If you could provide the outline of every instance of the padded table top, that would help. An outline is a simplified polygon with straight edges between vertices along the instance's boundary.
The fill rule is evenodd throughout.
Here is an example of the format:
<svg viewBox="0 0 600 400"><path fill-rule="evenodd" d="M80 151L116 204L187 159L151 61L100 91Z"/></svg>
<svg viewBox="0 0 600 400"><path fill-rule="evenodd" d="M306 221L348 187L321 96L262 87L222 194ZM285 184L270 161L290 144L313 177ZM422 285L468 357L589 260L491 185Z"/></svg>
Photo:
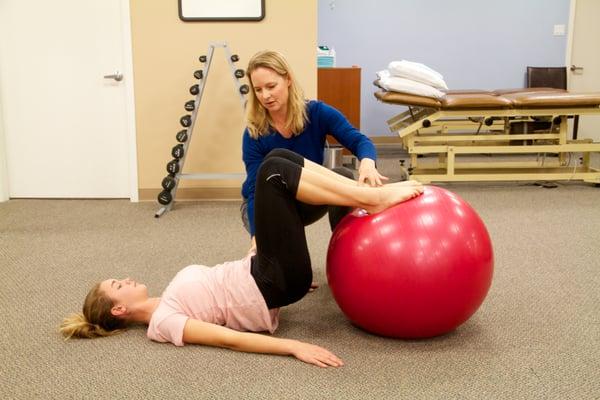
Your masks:
<svg viewBox="0 0 600 400"><path fill-rule="evenodd" d="M485 109L540 108L553 108L600 107L600 93L571 93L565 90L545 88L529 88L527 89L502 89L494 91L481 90L449 91L440 99L404 93L379 90L375 92L375 97L385 103L432 108L442 110Z"/></svg>

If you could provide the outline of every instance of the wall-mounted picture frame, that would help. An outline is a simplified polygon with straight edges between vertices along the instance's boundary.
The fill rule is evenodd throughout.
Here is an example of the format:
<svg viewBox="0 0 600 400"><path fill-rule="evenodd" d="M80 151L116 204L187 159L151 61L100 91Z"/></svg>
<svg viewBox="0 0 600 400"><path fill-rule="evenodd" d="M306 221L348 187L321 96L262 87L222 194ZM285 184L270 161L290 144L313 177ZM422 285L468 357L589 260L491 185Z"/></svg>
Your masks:
<svg viewBox="0 0 600 400"><path fill-rule="evenodd" d="M192 21L259 21L263 19L265 15L265 0L178 0L179 8L179 15L180 19L187 22Z"/></svg>

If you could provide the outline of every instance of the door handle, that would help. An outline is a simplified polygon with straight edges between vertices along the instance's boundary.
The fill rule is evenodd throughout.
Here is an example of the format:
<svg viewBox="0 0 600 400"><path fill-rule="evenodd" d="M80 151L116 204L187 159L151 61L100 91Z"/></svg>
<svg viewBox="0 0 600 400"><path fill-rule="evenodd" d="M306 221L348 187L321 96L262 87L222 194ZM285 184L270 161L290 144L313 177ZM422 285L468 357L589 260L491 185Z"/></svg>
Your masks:
<svg viewBox="0 0 600 400"><path fill-rule="evenodd" d="M573 72L577 71L581 71L585 68L582 67L579 67L575 65L571 65L570 68L571 71Z"/></svg>
<svg viewBox="0 0 600 400"><path fill-rule="evenodd" d="M113 79L118 82L122 80L123 78L123 74L118 71L117 70L115 74L107 75L104 76L105 79Z"/></svg>

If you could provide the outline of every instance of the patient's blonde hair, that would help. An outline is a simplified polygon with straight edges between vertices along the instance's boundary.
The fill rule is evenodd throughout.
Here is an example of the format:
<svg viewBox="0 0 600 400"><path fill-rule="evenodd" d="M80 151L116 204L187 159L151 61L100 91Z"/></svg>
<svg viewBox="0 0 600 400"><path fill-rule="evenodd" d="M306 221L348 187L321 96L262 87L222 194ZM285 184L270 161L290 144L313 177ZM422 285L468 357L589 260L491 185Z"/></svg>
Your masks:
<svg viewBox="0 0 600 400"><path fill-rule="evenodd" d="M84 302L82 313L75 313L64 319L60 327L60 332L68 339L73 337L84 338L91 338L109 336L121 332L126 326L126 321L118 318L111 313L113 302L100 288L100 283L97 283L88 293Z"/></svg>
<svg viewBox="0 0 600 400"><path fill-rule="evenodd" d="M247 110L247 123L250 136L255 139L261 136L269 134L269 129L272 124L272 121L268 112L260 103L256 95L250 76L258 68L267 68L272 70L282 77L289 79L290 83L288 89L287 116L285 124L286 128L290 129L293 135L299 135L304 129L307 118L306 103L302 89L297 82L289 64L280 52L266 50L256 53L250 60L246 71L249 78L251 88Z"/></svg>

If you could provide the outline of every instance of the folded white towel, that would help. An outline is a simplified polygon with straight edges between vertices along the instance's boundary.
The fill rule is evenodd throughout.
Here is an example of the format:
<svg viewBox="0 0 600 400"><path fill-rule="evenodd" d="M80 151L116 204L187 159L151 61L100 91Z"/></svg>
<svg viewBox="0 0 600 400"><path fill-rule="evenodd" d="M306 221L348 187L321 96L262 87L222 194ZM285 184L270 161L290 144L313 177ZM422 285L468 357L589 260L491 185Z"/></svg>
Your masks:
<svg viewBox="0 0 600 400"><path fill-rule="evenodd" d="M411 79L434 87L443 90L449 89L444 80L442 75L438 72L423 64L404 60L399 61L394 61L389 64L388 69L391 75L402 78Z"/></svg>
<svg viewBox="0 0 600 400"><path fill-rule="evenodd" d="M439 99L445 95L445 93L429 85L414 80L393 76L392 77L388 70L383 70L376 73L379 78L379 85L388 91L392 91L411 94Z"/></svg>
<svg viewBox="0 0 600 400"><path fill-rule="evenodd" d="M389 78L391 75L389 71L389 70L385 69L387 70L383 70L376 72L377 77L381 80L383 80Z"/></svg>
<svg viewBox="0 0 600 400"><path fill-rule="evenodd" d="M411 68L417 70L424 70L440 78L441 79L443 79L443 75L440 73L431 68L424 64L405 60L400 60L402 61L394 61L390 63L390 65L395 66L402 68L402 67Z"/></svg>

